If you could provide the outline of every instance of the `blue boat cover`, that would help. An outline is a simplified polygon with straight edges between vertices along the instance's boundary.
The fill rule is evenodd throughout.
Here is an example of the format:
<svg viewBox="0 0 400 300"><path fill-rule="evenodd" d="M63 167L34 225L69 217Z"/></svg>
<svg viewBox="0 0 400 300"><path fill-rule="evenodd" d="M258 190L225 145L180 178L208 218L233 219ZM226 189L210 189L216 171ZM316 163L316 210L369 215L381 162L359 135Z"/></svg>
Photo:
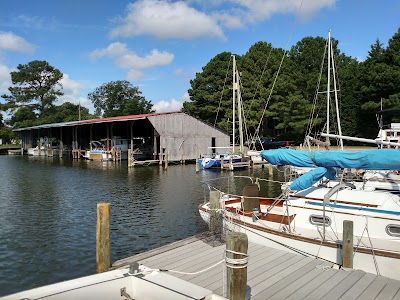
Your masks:
<svg viewBox="0 0 400 300"><path fill-rule="evenodd" d="M302 175L294 181L290 186L290 190L301 190L309 187L324 177L332 180L336 178L336 168L351 168L367 170L400 170L400 150L394 149L384 149L353 151L330 151L318 152L302 151L287 149L278 149L274 150L265 150L261 152L262 158L274 165L290 165L300 167L315 167L315 169Z"/></svg>
<svg viewBox="0 0 400 300"><path fill-rule="evenodd" d="M295 180L289 186L291 190L302 190L307 188L311 186L315 183L322 179L324 177L325 177L332 180L336 179L336 170L337 169L333 168L318 167L306 173L299 177Z"/></svg>
<svg viewBox="0 0 400 300"><path fill-rule="evenodd" d="M319 152L303 151L288 149L277 149L275 150L267 150L261 151L262 158L274 165L289 165L301 167L321 167L350 168L368 170L400 170L400 150L394 149L383 149L354 151L329 151Z"/></svg>

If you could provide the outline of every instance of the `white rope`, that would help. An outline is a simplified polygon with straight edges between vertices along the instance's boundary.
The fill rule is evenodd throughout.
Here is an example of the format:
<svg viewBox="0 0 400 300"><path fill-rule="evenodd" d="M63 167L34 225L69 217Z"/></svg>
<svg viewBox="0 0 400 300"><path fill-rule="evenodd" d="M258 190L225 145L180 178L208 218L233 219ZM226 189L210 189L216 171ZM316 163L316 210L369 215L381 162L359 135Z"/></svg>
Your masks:
<svg viewBox="0 0 400 300"><path fill-rule="evenodd" d="M165 271L175 273L186 275L195 275L200 274L209 270L215 267L220 264L221 264L226 260L222 260L202 270L195 272L183 272L174 270L170 270L158 269L161 271Z"/></svg>
<svg viewBox="0 0 400 300"><path fill-rule="evenodd" d="M248 255L245 253L238 252L226 249L225 258L226 266L229 268L236 269L245 268L247 267L248 259ZM231 253L233 254L245 256L242 258L231 258L227 257L226 253Z"/></svg>

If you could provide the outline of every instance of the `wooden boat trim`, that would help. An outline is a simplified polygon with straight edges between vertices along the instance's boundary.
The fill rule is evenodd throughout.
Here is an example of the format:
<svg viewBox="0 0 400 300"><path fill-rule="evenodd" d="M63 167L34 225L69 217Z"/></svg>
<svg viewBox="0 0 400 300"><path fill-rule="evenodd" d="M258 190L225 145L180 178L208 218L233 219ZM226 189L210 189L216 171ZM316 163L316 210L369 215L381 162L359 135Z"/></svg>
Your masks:
<svg viewBox="0 0 400 300"><path fill-rule="evenodd" d="M296 214L290 215L289 217L286 215L277 214L271 213L262 213L262 212L258 215L258 219L259 219L280 224L288 225L293 221L296 216ZM225 209L230 212L235 214L242 215L249 217L251 217L253 213L252 211L246 210L245 211L241 210L238 211L236 208L232 207L226 207Z"/></svg>
<svg viewBox="0 0 400 300"><path fill-rule="evenodd" d="M269 206L275 203L275 206L280 207L282 207L285 200L286 199L279 199L277 202L277 199L271 198L259 197L260 203L260 205L264 205ZM225 205L230 205L238 203L241 203L241 197L236 197L233 199L231 199L224 201ZM256 197L245 197L248 198L258 198Z"/></svg>

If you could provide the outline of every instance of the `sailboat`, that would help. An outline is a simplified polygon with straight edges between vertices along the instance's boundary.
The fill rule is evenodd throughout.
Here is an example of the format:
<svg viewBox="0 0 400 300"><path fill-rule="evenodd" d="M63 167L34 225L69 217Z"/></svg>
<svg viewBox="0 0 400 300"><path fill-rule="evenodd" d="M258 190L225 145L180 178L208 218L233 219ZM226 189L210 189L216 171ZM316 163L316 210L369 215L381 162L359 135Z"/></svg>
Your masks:
<svg viewBox="0 0 400 300"><path fill-rule="evenodd" d="M241 98L239 86L239 75L237 71L235 55L232 55L233 61L233 96L232 94L233 123L232 121L233 126L232 147L211 147L213 152L211 155L202 157L198 160L198 164L200 168L208 169L211 168L221 168L222 165L225 165L239 163L243 161L243 155L244 151L242 117L242 111ZM235 148L236 116L236 109L238 113L240 146L239 151L240 154L235 154ZM214 152L219 149L220 150L225 149L229 151L223 152ZM237 103L237 109L235 108Z"/></svg>
<svg viewBox="0 0 400 300"><path fill-rule="evenodd" d="M270 181L260 178L249 178L247 184L240 184L243 179L233 176L227 177L228 183L221 187L208 184L209 191L217 191L219 200L211 205L209 201L198 206L199 212L204 221L210 222L211 212L217 210L223 221L224 231L237 231L246 233L250 241L275 248L303 254L307 256L322 258L343 267L342 248L348 239L344 240L344 221L352 221L354 236L352 244L354 249L353 268L393 278L400 280L400 196L389 192L374 190L357 190L354 185L337 180L338 170L349 168L367 170L400 170L400 155L397 149L377 149L365 151L319 151L315 152L286 149L261 151L261 156L273 165L288 165L313 169L286 186L281 195L275 198L270 197L264 192L263 184ZM339 135L331 135L328 120L326 138L329 145L329 138L339 138L341 150L343 149L342 134L339 125ZM331 185L314 185L324 177L330 180ZM336 108L338 125L340 121L336 91L335 89ZM330 102L330 77L328 77L327 102ZM328 53L333 51L329 33L328 40ZM329 56L328 71L331 70L330 62L333 56ZM330 103L327 107L329 115ZM216 203L221 206L216 208Z"/></svg>
<svg viewBox="0 0 400 300"><path fill-rule="evenodd" d="M344 246L344 221L352 221L354 236L352 245L354 249L353 268L400 280L400 196L389 192L377 191L355 190L349 183L338 183L333 187L311 185L324 176L333 176L338 168L393 169L400 169L400 156L396 155L395 149L378 149L362 151L336 151L312 152L287 149L274 150L262 151L263 158L273 161L275 156L276 163L309 165L315 167L314 171L302 175L295 181L278 197L272 198L265 194L269 181L261 178L248 178L247 184L242 183L243 177L225 177L230 182L220 186L208 185L210 191L218 191L218 212L223 220L224 231L236 231L246 233L250 241L271 247L327 260L339 266L343 265L342 247ZM198 206L200 214L204 221L209 222L211 213L216 207L207 202Z"/></svg>

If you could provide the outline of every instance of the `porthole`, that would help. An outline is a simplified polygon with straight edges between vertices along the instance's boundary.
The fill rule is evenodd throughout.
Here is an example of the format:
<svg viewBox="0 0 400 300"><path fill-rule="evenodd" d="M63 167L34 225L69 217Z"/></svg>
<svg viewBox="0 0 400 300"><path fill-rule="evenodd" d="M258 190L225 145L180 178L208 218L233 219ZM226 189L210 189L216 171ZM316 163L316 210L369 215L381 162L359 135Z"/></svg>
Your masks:
<svg viewBox="0 0 400 300"><path fill-rule="evenodd" d="M318 225L321 226L325 224L326 227L331 225L331 219L329 217L325 216L325 223L324 221L324 217L321 215L310 215L309 219L310 223L314 225Z"/></svg>
<svg viewBox="0 0 400 300"><path fill-rule="evenodd" d="M400 237L400 225L398 225L390 224L386 226L386 233L391 236Z"/></svg>

